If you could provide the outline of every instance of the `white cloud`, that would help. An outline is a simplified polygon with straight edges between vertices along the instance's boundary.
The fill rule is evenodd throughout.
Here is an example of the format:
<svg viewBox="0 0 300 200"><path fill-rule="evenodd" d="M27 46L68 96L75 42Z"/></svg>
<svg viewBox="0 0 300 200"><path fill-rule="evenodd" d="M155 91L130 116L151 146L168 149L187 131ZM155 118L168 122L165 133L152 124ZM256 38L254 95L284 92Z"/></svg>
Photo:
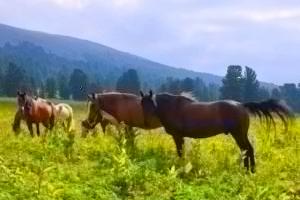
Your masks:
<svg viewBox="0 0 300 200"><path fill-rule="evenodd" d="M68 9L82 9L84 8L89 4L93 2L90 0L46 0L51 3L52 3L57 6Z"/></svg>
<svg viewBox="0 0 300 200"><path fill-rule="evenodd" d="M255 10L249 11L251 10L245 10L236 12L237 16L242 17L246 19L251 20L257 22L266 22L278 20L287 20L291 19L298 18L300 17L300 8L296 9L284 9L276 8L278 9L262 10Z"/></svg>

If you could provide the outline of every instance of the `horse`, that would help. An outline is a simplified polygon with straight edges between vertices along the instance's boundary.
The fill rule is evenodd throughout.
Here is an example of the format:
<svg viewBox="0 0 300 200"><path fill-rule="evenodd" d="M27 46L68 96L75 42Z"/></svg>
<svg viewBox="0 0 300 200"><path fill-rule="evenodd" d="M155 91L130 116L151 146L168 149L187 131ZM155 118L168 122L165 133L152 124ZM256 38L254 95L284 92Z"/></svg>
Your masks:
<svg viewBox="0 0 300 200"><path fill-rule="evenodd" d="M88 95L89 109L88 116L86 120L82 121L81 125L85 129L93 129L100 122L104 133L106 126L110 123L115 125L119 125L122 122L129 127L136 127L146 129L153 129L161 127L161 124L159 120L154 120L145 125L143 117L144 117L142 107L140 103L141 99L139 96L133 94L113 92L106 93L102 93L100 94L92 93Z"/></svg>
<svg viewBox="0 0 300 200"><path fill-rule="evenodd" d="M286 127L288 126L288 121L293 116L292 113L288 107L279 101L272 99L260 102L241 103L233 100L223 100L212 102L201 102L179 95L174 95L165 93L154 95L152 91L145 95L141 90L140 94L142 98L141 103L143 110L145 122L146 126L151 121L159 119L161 123L164 127L166 132L172 136L175 142L178 155L182 157L182 146L184 142L184 137L197 138L205 138L217 135L222 133L231 134L242 152L245 152L244 165L247 170L255 171L255 165L254 150L247 136L250 122L250 114L256 115L260 118L265 118L267 123L275 123L273 117L274 114L278 115Z"/></svg>
<svg viewBox="0 0 300 200"><path fill-rule="evenodd" d="M24 92L25 93L18 92L17 94L17 98L18 110L15 117L15 121L13 129L17 131L18 127L17 122L19 121L20 123L21 119L25 120L29 130L32 137L34 136L33 132L33 128L32 124L36 124L37 135L39 136L40 134L39 123L42 123L47 129L52 130L54 125L55 119L55 111L54 104L44 99L38 98L34 98L28 95Z"/></svg>
<svg viewBox="0 0 300 200"><path fill-rule="evenodd" d="M65 131L70 132L72 131L73 127L73 110L71 106L67 104L63 103L61 103L54 105L54 106L56 113L56 123L61 123L65 130Z"/></svg>

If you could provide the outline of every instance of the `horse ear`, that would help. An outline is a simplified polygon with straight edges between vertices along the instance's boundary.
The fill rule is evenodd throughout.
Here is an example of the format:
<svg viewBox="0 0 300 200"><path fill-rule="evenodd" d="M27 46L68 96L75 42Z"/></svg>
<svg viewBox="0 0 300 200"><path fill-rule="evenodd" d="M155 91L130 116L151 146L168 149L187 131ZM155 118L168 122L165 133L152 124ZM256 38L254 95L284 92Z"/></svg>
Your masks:
<svg viewBox="0 0 300 200"><path fill-rule="evenodd" d="M140 90L140 94L142 98L144 97L144 93L141 91Z"/></svg>
<svg viewBox="0 0 300 200"><path fill-rule="evenodd" d="M152 90L150 90L149 93L149 94L152 99L153 94Z"/></svg>
<svg viewBox="0 0 300 200"><path fill-rule="evenodd" d="M20 96L25 96L27 94L25 92L21 93L20 91L17 91L17 95Z"/></svg>
<svg viewBox="0 0 300 200"><path fill-rule="evenodd" d="M97 94L93 93L88 95L88 99L91 100L91 101L96 99L96 95Z"/></svg>

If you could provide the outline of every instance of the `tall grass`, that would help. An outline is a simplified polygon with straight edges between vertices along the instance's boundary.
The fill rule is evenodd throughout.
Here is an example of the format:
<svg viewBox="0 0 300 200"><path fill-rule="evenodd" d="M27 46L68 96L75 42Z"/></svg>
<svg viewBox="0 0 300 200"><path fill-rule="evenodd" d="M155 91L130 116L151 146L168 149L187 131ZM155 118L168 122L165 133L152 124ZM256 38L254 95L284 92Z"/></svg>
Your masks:
<svg viewBox="0 0 300 200"><path fill-rule="evenodd" d="M126 130L109 127L105 135L98 128L98 134L84 138L80 137L79 121L86 115L85 104L73 104L75 112L77 130L75 134L67 135L60 126L47 135L40 137L31 138L24 124L20 135L15 136L11 129L11 125L15 110L15 103L8 100L1 100L0 105L0 199L125 199L250 199L280 199L285 200L300 199L300 157L299 150L300 133L299 118L292 126L286 134L282 132L283 128L279 122L276 133L268 130L253 117L249 134L255 150L258 171L254 174L247 173L243 168L239 149L230 135L220 135L212 138L195 140L186 139L184 158L180 160L176 154L175 145L171 137L161 129L149 131L138 130L134 141L130 142L123 135Z"/></svg>

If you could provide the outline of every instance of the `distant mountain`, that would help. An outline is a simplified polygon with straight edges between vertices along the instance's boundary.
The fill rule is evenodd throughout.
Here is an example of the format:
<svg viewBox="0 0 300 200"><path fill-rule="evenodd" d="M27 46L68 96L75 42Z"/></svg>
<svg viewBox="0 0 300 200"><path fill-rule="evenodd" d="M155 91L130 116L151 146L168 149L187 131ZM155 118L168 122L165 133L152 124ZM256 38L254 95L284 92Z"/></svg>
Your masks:
<svg viewBox="0 0 300 200"><path fill-rule="evenodd" d="M6 64L11 60L22 66L34 77L41 77L44 79L50 76L55 76L59 73L69 73L75 68L79 68L83 70L93 79L101 82L109 86L113 86L120 75L129 68L133 68L137 70L144 86L157 88L167 77L182 78L189 77L194 78L199 77L206 83L221 84L222 77L213 74L197 72L180 68L177 68L151 61L147 59L114 49L97 43L71 37L51 34L35 31L31 31L0 24L0 64ZM269 84L263 84L267 87L274 87Z"/></svg>

